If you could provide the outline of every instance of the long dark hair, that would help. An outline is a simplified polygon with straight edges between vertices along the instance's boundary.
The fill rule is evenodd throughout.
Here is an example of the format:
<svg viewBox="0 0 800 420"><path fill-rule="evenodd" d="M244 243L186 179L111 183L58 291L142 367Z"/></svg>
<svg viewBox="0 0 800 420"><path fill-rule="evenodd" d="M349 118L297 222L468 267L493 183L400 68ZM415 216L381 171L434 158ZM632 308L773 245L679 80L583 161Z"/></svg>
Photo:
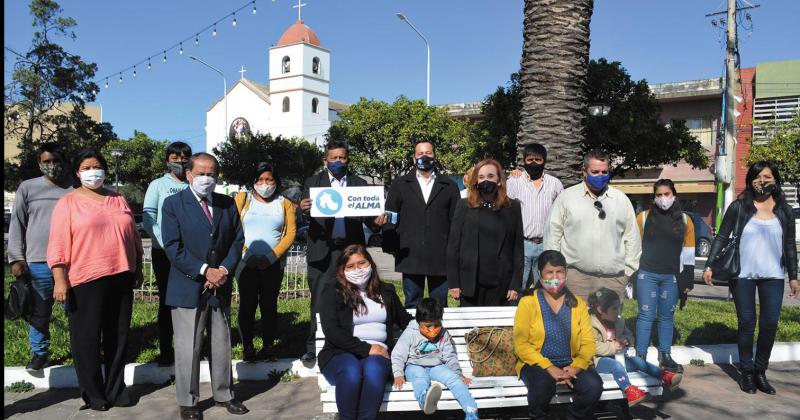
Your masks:
<svg viewBox="0 0 800 420"><path fill-rule="evenodd" d="M551 266L558 267L567 267L566 259L563 254L555 250L545 250L538 258L537 267L540 273L548 262ZM565 284L563 290L565 299L565 303L569 308L573 308L577 306L577 298L569 289ZM536 289L542 288L541 281L537 281L532 289L528 289L522 293L522 296L532 295Z"/></svg>
<svg viewBox="0 0 800 420"><path fill-rule="evenodd" d="M588 296L587 304L589 313L599 317L600 313L598 309L602 309L605 313L613 304L621 302L619 295L614 291L608 288L603 287L592 293Z"/></svg>
<svg viewBox="0 0 800 420"><path fill-rule="evenodd" d="M264 172L270 172L272 175L275 182L276 187L274 193L267 199L272 199L278 195L281 188L281 179L276 173L273 165L267 162L258 163L253 181L248 185L249 189L254 190L255 185L260 177Z"/></svg>
<svg viewBox="0 0 800 420"><path fill-rule="evenodd" d="M681 205L677 197L677 192L674 183L671 179L658 179L653 186L653 199L650 206L650 214L662 211L655 205L655 195L658 188L662 186L667 186L671 190L675 200L674 204L667 210L667 215L671 217L674 232L678 238L683 238L686 229L686 225L683 220L683 214Z"/></svg>
<svg viewBox="0 0 800 420"><path fill-rule="evenodd" d="M754 200L757 194L752 184L755 179L765 168L769 168L775 180L776 187L771 195L775 201L775 205L773 211L776 214L785 202L785 197L781 187L782 179L777 166L773 161L757 161L748 168L745 181L745 188L738 198L742 200L746 209L755 212Z"/></svg>
<svg viewBox="0 0 800 420"><path fill-rule="evenodd" d="M351 255L360 254L369 262L372 269L372 274L367 284L366 291L367 297L383 305L383 303L380 293L382 282L379 277L377 268L371 256L367 251L364 246L355 244L347 246L343 251L337 262L336 275L336 279L339 286L339 295L345 305L350 306L354 313L362 315L367 313L367 309L366 304L362 298L358 287L347 280L344 273L344 269Z"/></svg>

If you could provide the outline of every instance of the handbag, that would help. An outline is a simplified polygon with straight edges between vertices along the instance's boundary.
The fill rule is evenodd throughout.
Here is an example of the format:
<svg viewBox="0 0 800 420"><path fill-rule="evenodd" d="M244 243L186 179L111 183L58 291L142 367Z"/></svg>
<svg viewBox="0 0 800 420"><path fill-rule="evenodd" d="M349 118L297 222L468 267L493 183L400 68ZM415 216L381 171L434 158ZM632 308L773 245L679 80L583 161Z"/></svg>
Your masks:
<svg viewBox="0 0 800 420"><path fill-rule="evenodd" d="M33 313L33 290L30 283L30 278L27 276L21 276L11 283L9 289L9 293L6 299L4 307L4 314L5 318L11 320L22 319L29 322Z"/></svg>
<svg viewBox="0 0 800 420"><path fill-rule="evenodd" d="M465 336L473 376L477 377L494 376L515 376L517 357L514 351L513 338L513 327L477 327L469 331Z"/></svg>
<svg viewBox="0 0 800 420"><path fill-rule="evenodd" d="M741 206L737 213L735 225L727 244L721 249L716 259L712 262L711 267L714 279L730 281L737 278L740 272L739 243L739 239L738 235L742 210Z"/></svg>

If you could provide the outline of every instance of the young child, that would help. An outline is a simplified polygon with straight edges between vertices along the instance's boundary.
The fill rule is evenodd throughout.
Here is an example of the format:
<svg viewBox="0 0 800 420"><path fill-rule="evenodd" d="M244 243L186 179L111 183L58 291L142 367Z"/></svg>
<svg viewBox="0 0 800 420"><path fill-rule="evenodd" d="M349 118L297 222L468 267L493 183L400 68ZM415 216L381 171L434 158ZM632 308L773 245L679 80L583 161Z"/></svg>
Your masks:
<svg viewBox="0 0 800 420"><path fill-rule="evenodd" d="M442 384L447 386L459 403L466 414L465 420L478 420L477 404L471 395L467 386L472 381L462 374L454 344L449 333L442 328L443 307L434 299L425 297L419 304L416 310L416 321L411 321L398 340L391 354L392 368L395 388L402 388L406 380L412 384L415 396L425 414L435 413L442 390Z"/></svg>
<svg viewBox="0 0 800 420"><path fill-rule="evenodd" d="M638 370L660 379L663 385L670 391L677 388L682 378L681 374L668 371L658 367L637 356L625 356L625 367L615 359L614 355L625 348L634 345L634 339L632 333L625 325L624 319L619 317L620 307L620 299L616 292L607 288L602 288L589 295L588 301L591 323L594 331L596 343L596 356L594 362L598 373L612 373L615 380L621 389L625 391L629 406L634 406L647 398L648 394L644 391L630 383L627 370Z"/></svg>

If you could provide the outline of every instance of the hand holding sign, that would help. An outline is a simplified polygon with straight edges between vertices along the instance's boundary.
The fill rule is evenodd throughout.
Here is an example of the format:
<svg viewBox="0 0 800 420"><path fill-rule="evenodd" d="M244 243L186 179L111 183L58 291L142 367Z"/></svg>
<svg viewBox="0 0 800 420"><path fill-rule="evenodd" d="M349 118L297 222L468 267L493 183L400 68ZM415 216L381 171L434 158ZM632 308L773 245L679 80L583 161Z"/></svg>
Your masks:
<svg viewBox="0 0 800 420"><path fill-rule="evenodd" d="M334 217L338 218L347 217L380 216L384 215L384 208L385 200L382 186L372 187L346 187L310 188L311 212L311 217Z"/></svg>

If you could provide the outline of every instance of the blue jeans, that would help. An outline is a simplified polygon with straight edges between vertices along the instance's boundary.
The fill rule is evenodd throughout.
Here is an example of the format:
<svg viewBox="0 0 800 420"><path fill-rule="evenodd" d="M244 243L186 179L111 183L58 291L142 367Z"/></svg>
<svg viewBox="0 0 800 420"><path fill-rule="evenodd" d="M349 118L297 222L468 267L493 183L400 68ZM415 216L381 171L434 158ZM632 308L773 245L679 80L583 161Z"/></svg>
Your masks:
<svg viewBox="0 0 800 420"><path fill-rule="evenodd" d="M432 367L426 367L408 364L405 369L405 379L412 384L415 396L419 403L421 408L424 408L425 397L432 380L442 383L450 390L465 412L467 420L477 419L477 403L471 395L467 386L458 374L445 365L440 365Z"/></svg>
<svg viewBox="0 0 800 420"><path fill-rule="evenodd" d="M625 356L625 367L613 357L599 357L595 368L598 373L611 373L619 387L623 390L627 389L631 384L628 375L628 371L640 371L659 379L661 371L659 367L647 362L642 357L635 357Z"/></svg>
<svg viewBox="0 0 800 420"><path fill-rule="evenodd" d="M646 355L650 340L653 321L658 318L658 352L670 353L673 335L675 306L678 300L678 288L675 274L658 274L640 270L637 279L637 288L638 314L636 329L636 355Z"/></svg>
<svg viewBox="0 0 800 420"><path fill-rule="evenodd" d="M784 292L784 279L746 279L742 278L736 280L733 290L733 294L738 320L738 335L737 342L740 362L742 369L747 370L755 369L762 370L767 369L772 348L774 344ZM758 322L759 330L754 364L753 343L756 321L755 294L758 289L759 303L759 310Z"/></svg>
<svg viewBox="0 0 800 420"><path fill-rule="evenodd" d="M53 296L54 280L52 272L46 263L28 263L31 279L31 284L38 296L34 297L34 312L29 327L29 341L32 353L38 356L45 356L49 354L50 336L49 325L54 301Z"/></svg>
<svg viewBox="0 0 800 420"><path fill-rule="evenodd" d="M436 299L443 307L447 307L447 297L448 289L446 276L431 276L411 274L403 274L403 290L405 297L405 309L415 309L424 296L425 280L427 278L429 297Z"/></svg>
<svg viewBox="0 0 800 420"><path fill-rule="evenodd" d="M523 283L523 288L526 289L537 282L539 278L539 271L537 265L538 258L544 250L544 243L537 244L529 240L524 240L524 260L522 281ZM533 276L532 277L529 282L529 276Z"/></svg>
<svg viewBox="0 0 800 420"><path fill-rule="evenodd" d="M360 359L351 353L342 353L334 356L322 370L323 375L328 382L336 387L335 393L338 412L342 420L368 420L375 419L380 408L386 386L391 376L391 361L383 356L375 355Z"/></svg>

